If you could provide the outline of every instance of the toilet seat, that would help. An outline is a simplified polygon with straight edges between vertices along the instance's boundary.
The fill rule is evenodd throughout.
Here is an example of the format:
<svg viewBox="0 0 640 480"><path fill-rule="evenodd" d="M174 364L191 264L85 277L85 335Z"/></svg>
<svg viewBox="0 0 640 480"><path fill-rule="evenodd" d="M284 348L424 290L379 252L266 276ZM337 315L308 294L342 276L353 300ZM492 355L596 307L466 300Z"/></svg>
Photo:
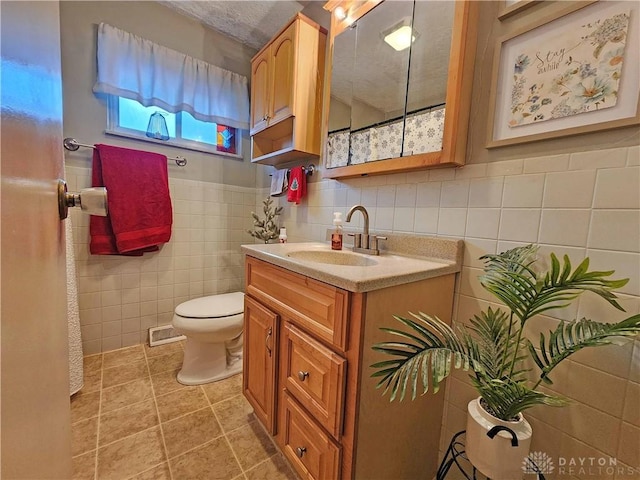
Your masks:
<svg viewBox="0 0 640 480"><path fill-rule="evenodd" d="M244 293L240 292L234 292L225 294L215 295L198 298L187 301L178 305L175 310L175 314L187 318L218 318L241 314L244 312Z"/></svg>
<svg viewBox="0 0 640 480"><path fill-rule="evenodd" d="M183 334L187 331L196 334L209 332L213 330L218 334L226 337L238 335L242 329L243 321L243 314L241 313L236 315L224 317L199 318L187 317L183 317L175 314L172 323L175 329Z"/></svg>

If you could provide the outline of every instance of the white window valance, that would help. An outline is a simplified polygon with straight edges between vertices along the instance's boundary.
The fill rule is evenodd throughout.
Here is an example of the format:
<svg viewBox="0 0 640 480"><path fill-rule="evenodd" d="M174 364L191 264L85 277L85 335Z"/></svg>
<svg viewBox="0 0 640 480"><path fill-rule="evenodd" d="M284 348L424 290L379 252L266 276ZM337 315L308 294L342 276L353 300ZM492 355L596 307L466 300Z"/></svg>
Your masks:
<svg viewBox="0 0 640 480"><path fill-rule="evenodd" d="M135 100L145 106L156 106L173 113L186 110L198 120L215 122L237 128L249 129L249 103L248 82L246 77L175 51L102 22L98 29L97 62L98 69L97 80L93 88L93 92L110 94Z"/></svg>

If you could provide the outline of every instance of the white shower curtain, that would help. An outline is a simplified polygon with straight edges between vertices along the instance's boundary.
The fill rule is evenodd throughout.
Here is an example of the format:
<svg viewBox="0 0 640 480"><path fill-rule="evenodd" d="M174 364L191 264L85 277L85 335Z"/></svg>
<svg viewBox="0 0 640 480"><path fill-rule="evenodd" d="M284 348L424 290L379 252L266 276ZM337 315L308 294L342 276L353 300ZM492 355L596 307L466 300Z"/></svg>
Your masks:
<svg viewBox="0 0 640 480"><path fill-rule="evenodd" d="M81 337L78 297L77 279L76 274L74 248L71 218L69 217L65 220L66 236L66 262L67 284L67 309L68 325L69 347L69 363L70 395L72 395L80 390L83 385L83 357Z"/></svg>

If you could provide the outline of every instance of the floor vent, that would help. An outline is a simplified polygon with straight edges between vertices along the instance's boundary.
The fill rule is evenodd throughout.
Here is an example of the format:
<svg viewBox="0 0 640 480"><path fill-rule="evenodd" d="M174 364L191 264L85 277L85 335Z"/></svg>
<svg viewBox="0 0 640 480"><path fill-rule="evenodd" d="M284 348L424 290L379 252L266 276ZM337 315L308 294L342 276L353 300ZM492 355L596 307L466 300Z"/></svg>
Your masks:
<svg viewBox="0 0 640 480"><path fill-rule="evenodd" d="M184 340L187 338L184 335L178 334L175 330L172 325L163 325L165 326L153 327L149 329L149 345L152 347L174 342Z"/></svg>

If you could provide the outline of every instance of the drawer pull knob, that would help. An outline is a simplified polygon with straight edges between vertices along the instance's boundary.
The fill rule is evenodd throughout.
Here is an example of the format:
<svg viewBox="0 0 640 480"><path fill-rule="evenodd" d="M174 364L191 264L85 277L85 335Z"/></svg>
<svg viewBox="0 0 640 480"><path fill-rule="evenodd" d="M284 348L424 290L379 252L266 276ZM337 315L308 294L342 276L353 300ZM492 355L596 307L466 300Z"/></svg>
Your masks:
<svg viewBox="0 0 640 480"><path fill-rule="evenodd" d="M300 458L302 458L305 452L306 452L306 448L304 447L297 447L296 450L296 455Z"/></svg>
<svg viewBox="0 0 640 480"><path fill-rule="evenodd" d="M298 372L298 377L300 381L304 381L309 375L309 372L301 371Z"/></svg>

